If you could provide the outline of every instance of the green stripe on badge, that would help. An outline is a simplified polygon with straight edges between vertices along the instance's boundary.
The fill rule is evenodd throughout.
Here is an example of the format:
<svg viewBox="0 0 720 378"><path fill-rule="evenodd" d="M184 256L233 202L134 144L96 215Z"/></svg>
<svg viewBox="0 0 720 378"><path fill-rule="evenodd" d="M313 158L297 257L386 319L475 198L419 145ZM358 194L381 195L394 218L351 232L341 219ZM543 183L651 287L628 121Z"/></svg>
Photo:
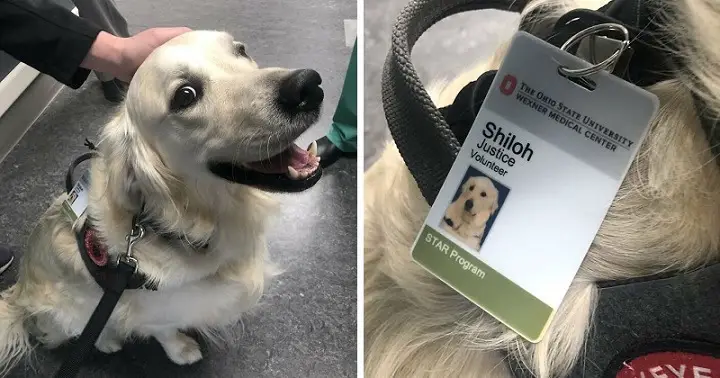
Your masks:
<svg viewBox="0 0 720 378"><path fill-rule="evenodd" d="M74 222L78 218L75 214L75 213L72 209L71 204L70 206L66 200L62 202L62 208L66 215Z"/></svg>
<svg viewBox="0 0 720 378"><path fill-rule="evenodd" d="M457 245L428 225L426 225L412 252L414 260L454 289L523 337L532 342L539 342L553 313L553 309Z"/></svg>

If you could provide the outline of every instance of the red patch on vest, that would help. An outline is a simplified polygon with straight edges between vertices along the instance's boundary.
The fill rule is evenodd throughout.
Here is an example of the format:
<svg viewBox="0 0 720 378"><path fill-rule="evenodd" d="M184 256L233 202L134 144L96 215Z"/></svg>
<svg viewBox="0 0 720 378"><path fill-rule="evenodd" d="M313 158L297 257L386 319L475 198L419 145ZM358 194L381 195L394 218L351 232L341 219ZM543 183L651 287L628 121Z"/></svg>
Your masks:
<svg viewBox="0 0 720 378"><path fill-rule="evenodd" d="M624 367L616 374L616 378L720 378L720 359L710 356L699 354L680 352L657 352L648 354L623 362Z"/></svg>
<svg viewBox="0 0 720 378"><path fill-rule="evenodd" d="M102 267L106 265L108 262L109 257L106 248L96 241L96 232L93 228L88 228L84 236L84 244L86 251L88 255L95 265Z"/></svg>

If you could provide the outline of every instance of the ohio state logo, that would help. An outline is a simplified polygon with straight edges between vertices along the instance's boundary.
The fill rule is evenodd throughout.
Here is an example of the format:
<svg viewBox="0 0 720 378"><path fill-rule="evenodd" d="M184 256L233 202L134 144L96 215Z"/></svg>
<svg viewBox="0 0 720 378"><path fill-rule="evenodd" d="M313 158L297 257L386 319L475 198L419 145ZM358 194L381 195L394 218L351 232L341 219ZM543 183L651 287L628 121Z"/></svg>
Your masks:
<svg viewBox="0 0 720 378"><path fill-rule="evenodd" d="M517 79L514 75L507 74L502 80L500 84L500 91L505 95L510 95L514 92L517 85Z"/></svg>

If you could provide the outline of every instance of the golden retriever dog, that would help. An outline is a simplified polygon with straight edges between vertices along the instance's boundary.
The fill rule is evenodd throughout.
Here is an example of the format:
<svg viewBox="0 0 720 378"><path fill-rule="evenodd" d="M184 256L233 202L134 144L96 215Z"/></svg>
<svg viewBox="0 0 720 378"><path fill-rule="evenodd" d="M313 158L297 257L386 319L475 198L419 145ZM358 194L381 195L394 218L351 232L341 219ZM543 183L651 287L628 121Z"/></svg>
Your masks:
<svg viewBox="0 0 720 378"><path fill-rule="evenodd" d="M446 211L441 225L442 229L456 237L468 247L474 250L479 250L481 241L484 235L487 221L498 209L498 191L491 179L483 176L470 177L462 184L460 196L450 204Z"/></svg>
<svg viewBox="0 0 720 378"><path fill-rule="evenodd" d="M259 300L274 270L267 259L265 232L268 218L277 208L269 194L242 180L249 177L262 183L263 189L283 191L287 180L304 180L318 171L319 158L315 156L315 145L302 149L292 143L318 119L323 98L320 75L315 71L259 67L246 51L245 46L223 31L193 31L175 38L153 52L139 68L116 115L102 128L97 157L91 160L89 202L85 216L74 223L62 210L65 193L54 201L33 230L21 264L17 283L3 293L0 302L0 376L32 349L32 337L51 349L80 334L103 293L83 263L74 232L85 219L106 247L109 261L116 261L129 245L126 239L135 215L152 221L143 238L134 245L133 256L138 260L138 268L158 290L138 289L125 291L96 344L100 352L118 352L129 337L153 337L162 345L169 359L178 364L192 364L202 358L198 342L181 331L191 329L211 335L234 323Z"/></svg>
<svg viewBox="0 0 720 378"><path fill-rule="evenodd" d="M664 3L677 9L677 17L666 28L679 43L681 50L666 52L692 58L677 78L663 81L646 88L659 97L661 107L637 156L633 162L587 255L543 339L537 345L526 341L412 261L410 251L430 209L395 145L389 144L379 159L365 174L364 235L364 362L365 376L373 378L398 377L511 377L508 355L539 378L568 377L583 350L596 302L599 281L638 277L674 270L687 271L720 260L720 170L711 151L692 98L698 93L712 111L720 111L720 47L715 36L720 29L720 7L715 0L678 0ZM490 60L460 75L446 86L430 88L430 95L438 106L449 105L461 89L485 71L498 68L503 57L505 44ZM597 9L607 2L598 0L533 1L522 13L526 16L531 9L547 5L545 17L556 18L570 10L578 8Z"/></svg>

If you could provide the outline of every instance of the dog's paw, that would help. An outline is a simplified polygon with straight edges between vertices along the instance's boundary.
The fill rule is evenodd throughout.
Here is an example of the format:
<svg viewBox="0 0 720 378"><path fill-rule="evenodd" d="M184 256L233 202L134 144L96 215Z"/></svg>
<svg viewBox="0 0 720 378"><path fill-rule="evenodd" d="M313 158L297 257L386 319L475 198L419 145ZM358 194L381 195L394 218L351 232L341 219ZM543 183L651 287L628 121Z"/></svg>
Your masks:
<svg viewBox="0 0 720 378"><path fill-rule="evenodd" d="M28 332L41 344L46 348L51 349L56 348L69 340L72 337L62 331L60 327L55 324L48 316L38 316L32 319L34 320L29 325Z"/></svg>
<svg viewBox="0 0 720 378"><path fill-rule="evenodd" d="M96 343L96 348L100 351L104 353L109 354L117 352L121 350L123 345L121 341L117 339L109 338L105 338L101 337Z"/></svg>
<svg viewBox="0 0 720 378"><path fill-rule="evenodd" d="M121 350L123 346L123 338L119 337L118 335L112 328L106 327L101 333L95 343L96 348L100 351L104 353L109 354L117 352Z"/></svg>
<svg viewBox="0 0 720 378"><path fill-rule="evenodd" d="M177 331L173 333L155 337L162 346L170 360L179 365L187 365L192 364L202 359L202 354L198 342L189 336Z"/></svg>
<svg viewBox="0 0 720 378"><path fill-rule="evenodd" d="M56 334L43 333L43 334L34 335L37 341L41 344L48 349L54 349L58 347L70 339L65 336L58 333Z"/></svg>

